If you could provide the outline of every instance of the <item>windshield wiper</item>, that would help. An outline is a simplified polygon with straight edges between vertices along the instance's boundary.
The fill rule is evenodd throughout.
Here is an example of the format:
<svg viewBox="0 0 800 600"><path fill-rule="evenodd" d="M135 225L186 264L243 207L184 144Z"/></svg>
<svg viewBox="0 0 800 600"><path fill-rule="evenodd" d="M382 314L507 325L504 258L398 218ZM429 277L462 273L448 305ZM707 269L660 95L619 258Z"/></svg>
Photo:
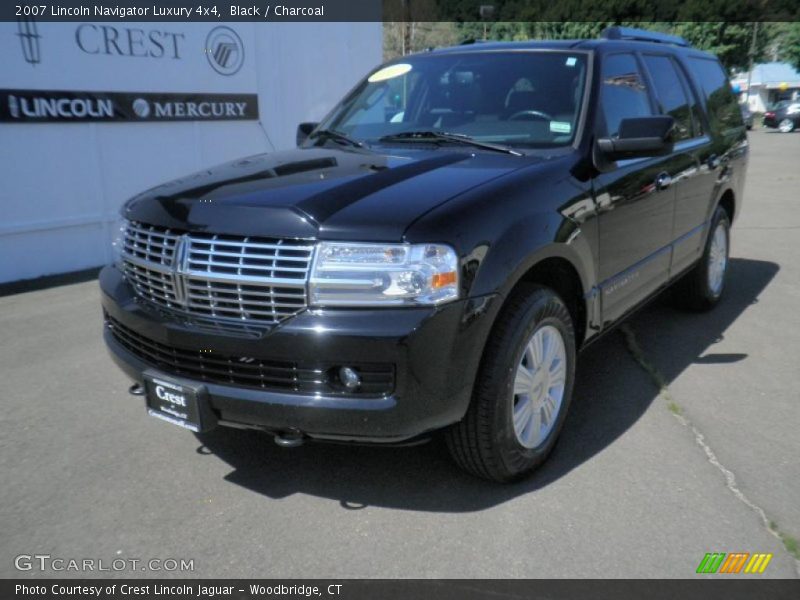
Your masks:
<svg viewBox="0 0 800 600"><path fill-rule="evenodd" d="M518 156L523 156L522 153L507 146L488 142L483 142L463 134L429 130L422 130L420 131L410 131L387 135L380 138L380 142L424 141L457 143Z"/></svg>
<svg viewBox="0 0 800 600"><path fill-rule="evenodd" d="M313 139L322 138L320 137L331 139L335 141L356 147L364 147L364 143L361 142L350 137L344 133L333 129L323 129L315 131L311 134L310 138Z"/></svg>

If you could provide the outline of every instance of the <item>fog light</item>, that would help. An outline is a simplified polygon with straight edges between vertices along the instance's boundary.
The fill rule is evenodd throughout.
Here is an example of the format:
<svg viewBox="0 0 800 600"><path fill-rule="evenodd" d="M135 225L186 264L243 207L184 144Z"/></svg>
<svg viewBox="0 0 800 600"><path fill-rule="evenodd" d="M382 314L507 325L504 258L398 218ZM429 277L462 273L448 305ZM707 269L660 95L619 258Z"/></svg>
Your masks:
<svg viewBox="0 0 800 600"><path fill-rule="evenodd" d="M358 388L361 384L361 379L358 373L354 369L344 366L339 369L338 374L340 381L348 391L352 391Z"/></svg>

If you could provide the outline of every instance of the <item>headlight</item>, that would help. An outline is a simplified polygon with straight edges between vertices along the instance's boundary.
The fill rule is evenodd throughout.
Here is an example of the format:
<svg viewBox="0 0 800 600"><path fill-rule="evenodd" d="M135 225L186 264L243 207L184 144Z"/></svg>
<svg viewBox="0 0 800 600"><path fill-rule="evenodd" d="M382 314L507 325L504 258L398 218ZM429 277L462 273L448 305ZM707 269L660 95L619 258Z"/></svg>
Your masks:
<svg viewBox="0 0 800 600"><path fill-rule="evenodd" d="M459 292L458 261L455 251L447 246L436 244L383 244L323 242L318 246L309 284L310 304L317 306L435 305L458 298Z"/></svg>
<svg viewBox="0 0 800 600"><path fill-rule="evenodd" d="M111 248L113 265L121 265L121 260L125 239L125 234L130 222L122 217L112 223Z"/></svg>

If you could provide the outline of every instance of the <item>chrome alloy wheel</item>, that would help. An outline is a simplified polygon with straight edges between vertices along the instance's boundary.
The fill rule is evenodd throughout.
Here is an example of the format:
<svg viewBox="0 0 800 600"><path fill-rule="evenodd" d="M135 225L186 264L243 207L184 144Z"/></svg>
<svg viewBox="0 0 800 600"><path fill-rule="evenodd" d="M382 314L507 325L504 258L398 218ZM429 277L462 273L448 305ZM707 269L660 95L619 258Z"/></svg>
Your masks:
<svg viewBox="0 0 800 600"><path fill-rule="evenodd" d="M779 124L779 130L783 133L788 133L792 132L794 128L794 122L790 119L786 118L781 120Z"/></svg>
<svg viewBox="0 0 800 600"><path fill-rule="evenodd" d="M728 241L726 229L723 224L719 223L714 231L709 251L708 264L708 284L711 291L715 296L719 295L722 289L728 260Z"/></svg>
<svg viewBox="0 0 800 600"><path fill-rule="evenodd" d="M512 416L515 435L520 444L529 449L535 448L543 443L547 438L559 416L564 396L567 370L565 343L559 330L551 325L545 325L535 331L526 346L516 371L512 401Z"/></svg>

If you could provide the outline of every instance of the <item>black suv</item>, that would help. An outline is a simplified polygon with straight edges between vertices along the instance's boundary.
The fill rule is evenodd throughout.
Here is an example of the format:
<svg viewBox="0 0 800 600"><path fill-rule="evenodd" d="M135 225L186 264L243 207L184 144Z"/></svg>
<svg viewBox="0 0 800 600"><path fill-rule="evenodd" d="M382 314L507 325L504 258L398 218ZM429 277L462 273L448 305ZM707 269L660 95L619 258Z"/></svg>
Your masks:
<svg viewBox="0 0 800 600"><path fill-rule="evenodd" d="M741 209L748 143L738 104L719 61L679 38L613 27L598 40L468 44L401 58L378 68L356 86L319 124L300 124L297 149L249 157L158 186L127 201L115 241L116 261L100 273L106 341L117 364L136 381L130 392L144 396L149 414L198 432L222 425L267 431L284 447L309 439L373 443L413 443L442 428L455 461L474 474L501 482L519 478L541 464L556 442L571 400L577 352L669 285L680 285L682 303L699 310L714 306L724 290L731 222Z"/></svg>
<svg viewBox="0 0 800 600"><path fill-rule="evenodd" d="M800 100L796 101L783 100L778 102L773 106L764 114L763 123L766 127L779 129L783 133L790 133L800 126Z"/></svg>

